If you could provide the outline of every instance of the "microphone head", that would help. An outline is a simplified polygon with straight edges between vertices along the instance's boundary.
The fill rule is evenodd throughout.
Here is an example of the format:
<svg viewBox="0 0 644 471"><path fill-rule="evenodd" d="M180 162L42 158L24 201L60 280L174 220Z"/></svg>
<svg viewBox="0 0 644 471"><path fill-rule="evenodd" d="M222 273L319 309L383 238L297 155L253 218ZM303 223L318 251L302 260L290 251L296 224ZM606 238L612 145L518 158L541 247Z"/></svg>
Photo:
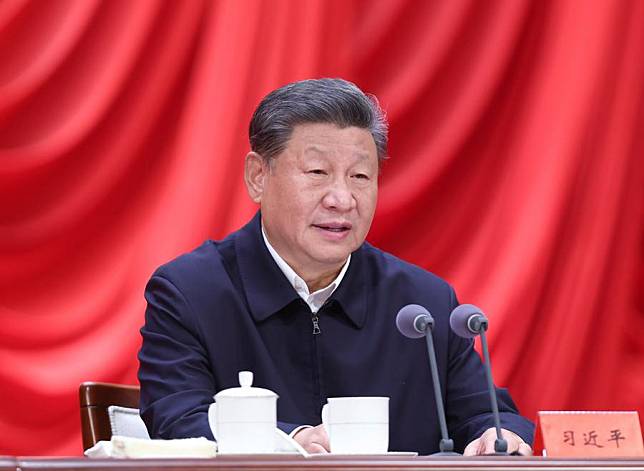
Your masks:
<svg viewBox="0 0 644 471"><path fill-rule="evenodd" d="M480 316L481 320L487 321L481 309L474 305L470 304L461 304L454 309L450 315L450 326L453 332L457 335L464 338L475 338L480 332L472 329L470 321L473 316Z"/></svg>
<svg viewBox="0 0 644 471"><path fill-rule="evenodd" d="M406 337L411 338L419 338L425 336L425 332L421 331L416 328L417 323L416 322L419 317L425 318L427 324L433 320L427 309L422 306L415 304L409 304L400 309L396 318L396 325L400 333Z"/></svg>

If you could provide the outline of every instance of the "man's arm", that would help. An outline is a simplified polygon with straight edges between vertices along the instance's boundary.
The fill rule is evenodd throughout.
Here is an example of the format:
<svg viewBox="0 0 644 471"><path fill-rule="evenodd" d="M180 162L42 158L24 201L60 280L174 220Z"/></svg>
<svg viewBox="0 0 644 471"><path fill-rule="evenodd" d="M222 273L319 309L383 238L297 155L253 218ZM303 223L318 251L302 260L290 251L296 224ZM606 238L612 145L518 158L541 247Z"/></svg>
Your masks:
<svg viewBox="0 0 644 471"><path fill-rule="evenodd" d="M203 436L209 439L214 439L208 423L207 412L216 390L216 386L205 348L200 340L195 316L185 297L170 280L157 272L147 284L145 294L147 305L145 316L145 324L141 330L143 340L139 356L140 365L138 375L141 388L140 408L142 417L152 438L186 438Z"/></svg>
<svg viewBox="0 0 644 471"><path fill-rule="evenodd" d="M488 453L494 425L484 368L480 357L474 349L474 340L458 337L448 328L448 363L446 397L446 407L448 427L457 450L466 450L470 454L474 450L481 453ZM508 431L507 435L509 451L527 451L521 443L532 444L534 425L519 414L518 410L507 390L503 388L496 388L496 392L502 428ZM452 292L453 307L459 304ZM492 452L494 440L491 440Z"/></svg>
<svg viewBox="0 0 644 471"><path fill-rule="evenodd" d="M209 439L214 439L206 415L215 393L219 390L206 349L200 338L202 333L189 302L178 288L162 271L156 273L147 284L145 294L147 302L145 324L141 330L143 341L139 356L140 365L138 374L141 387L141 415L152 438L186 438L203 436ZM278 421L277 426L286 433L290 433L301 425Z"/></svg>
<svg viewBox="0 0 644 471"><path fill-rule="evenodd" d="M446 404L447 417L450 434L455 442L455 448L463 450L467 446L471 445L468 451L475 449L487 450L487 439L490 435L489 429L494 427L494 421L491 411L491 406L482 364L479 356L474 349L473 341L454 337L458 343L457 348L458 354L451 358L448 373ZM520 415L512 399L505 388L496 388L497 399L502 427L513 433L509 437L513 438L512 443L507 443L512 446L511 452L518 450L520 443L515 441L513 437L519 438L524 442L528 444L532 443L534 427L532 423ZM470 443L484 436L483 445L480 440L474 444Z"/></svg>

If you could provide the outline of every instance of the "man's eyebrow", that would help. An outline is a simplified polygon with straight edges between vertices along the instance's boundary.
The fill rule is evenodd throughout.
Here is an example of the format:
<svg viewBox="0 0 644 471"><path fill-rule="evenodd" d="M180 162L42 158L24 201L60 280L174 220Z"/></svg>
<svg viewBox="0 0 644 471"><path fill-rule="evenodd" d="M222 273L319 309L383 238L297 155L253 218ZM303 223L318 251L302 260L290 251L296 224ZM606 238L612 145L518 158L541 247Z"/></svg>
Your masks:
<svg viewBox="0 0 644 471"><path fill-rule="evenodd" d="M357 151L354 154L362 160L367 160L370 158L371 154L367 152Z"/></svg>
<svg viewBox="0 0 644 471"><path fill-rule="evenodd" d="M307 153L311 151L316 154L319 154L324 156L327 155L328 151L327 147L322 147L316 144L309 144L304 148L304 152ZM360 158L360 160L368 160L371 154L368 153L368 152L356 151L355 150L354 155Z"/></svg>
<svg viewBox="0 0 644 471"><path fill-rule="evenodd" d="M328 151L329 150L316 144L309 144L305 146L304 152L309 152L311 151L317 154L327 154Z"/></svg>

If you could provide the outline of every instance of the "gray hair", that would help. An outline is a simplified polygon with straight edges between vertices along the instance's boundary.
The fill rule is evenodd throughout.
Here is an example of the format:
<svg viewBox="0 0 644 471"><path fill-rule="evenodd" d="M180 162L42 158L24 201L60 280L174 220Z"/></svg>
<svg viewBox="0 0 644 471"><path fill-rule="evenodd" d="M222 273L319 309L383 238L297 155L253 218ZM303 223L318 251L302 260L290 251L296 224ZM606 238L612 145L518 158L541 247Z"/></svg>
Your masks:
<svg viewBox="0 0 644 471"><path fill-rule="evenodd" d="M354 83L338 78L323 78L306 80L288 84L269 93L261 102L253 114L249 128L249 137L251 149L268 161L284 150L296 125L308 123L330 123L342 128L353 126L367 130L371 133L376 146L379 164L387 157L388 126L384 112L380 107L376 97L362 92Z"/></svg>

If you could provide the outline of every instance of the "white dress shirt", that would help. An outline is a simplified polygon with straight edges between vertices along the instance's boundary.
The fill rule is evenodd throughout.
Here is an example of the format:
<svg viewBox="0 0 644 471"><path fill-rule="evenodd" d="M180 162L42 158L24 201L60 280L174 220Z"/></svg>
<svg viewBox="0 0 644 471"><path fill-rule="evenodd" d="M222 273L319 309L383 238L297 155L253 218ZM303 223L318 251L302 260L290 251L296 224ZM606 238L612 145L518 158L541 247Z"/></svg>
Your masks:
<svg viewBox="0 0 644 471"><path fill-rule="evenodd" d="M350 254L337 277L327 286L310 294L306 283L286 262L277 252L270 243L262 226L262 233L264 241L271 255L277 264L297 293L307 304L310 308L312 313L316 313L329 298L341 282L348 268L351 258Z"/></svg>

